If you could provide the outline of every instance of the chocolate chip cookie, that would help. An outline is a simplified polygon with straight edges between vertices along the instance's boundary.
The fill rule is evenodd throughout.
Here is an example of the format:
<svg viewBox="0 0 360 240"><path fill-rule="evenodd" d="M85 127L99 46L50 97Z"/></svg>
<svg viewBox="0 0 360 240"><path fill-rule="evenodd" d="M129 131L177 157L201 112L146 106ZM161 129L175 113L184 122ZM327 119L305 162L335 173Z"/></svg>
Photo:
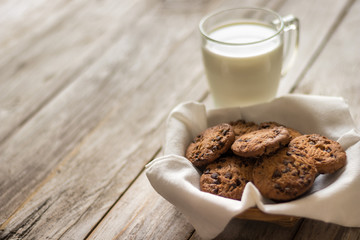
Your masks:
<svg viewBox="0 0 360 240"><path fill-rule="evenodd" d="M329 139L325 137L318 134L312 134L308 135L304 135L293 139L289 144L289 150L299 155L303 155L307 157L308 161L312 161L315 165L318 172L322 174L333 173L344 166L346 163L346 153L338 142Z"/></svg>
<svg viewBox="0 0 360 240"><path fill-rule="evenodd" d="M222 157L207 166L204 171L200 178L200 190L207 192L232 199L241 200L242 194L244 189L247 182L252 181L252 173L253 161L246 160L234 155Z"/></svg>
<svg viewBox="0 0 360 240"><path fill-rule="evenodd" d="M238 121L230 122L230 125L233 127L235 135L235 138L237 138L242 135L256 130L259 130L259 126L253 122L247 122L244 120L236 120Z"/></svg>
<svg viewBox="0 0 360 240"><path fill-rule="evenodd" d="M285 201L294 199L300 196L310 189L314 181L317 174L315 166L306 161L306 157L299 156L289 151L288 147L285 147L273 155L262 158L256 162L253 171L253 182L263 196L270 199L280 201Z"/></svg>
<svg viewBox="0 0 360 240"><path fill-rule="evenodd" d="M291 140L292 139L294 138L303 135L300 132L294 129L287 127L276 122L275 122L269 121L271 122L264 122L259 125L259 128L262 129L267 129L275 127L281 126L285 127L288 131L290 135Z"/></svg>
<svg viewBox="0 0 360 240"><path fill-rule="evenodd" d="M281 126L275 127L267 129L263 129L247 133L241 136L235 141L231 147L232 151L237 155L243 157L258 157L270 154L289 143L290 139L289 133L287 129Z"/></svg>
<svg viewBox="0 0 360 240"><path fill-rule="evenodd" d="M186 158L196 167L202 167L212 162L218 158L222 154L226 152L231 146L235 139L235 135L232 126L226 123L224 123L209 128L204 131L194 139L192 143L188 147L185 154Z"/></svg>

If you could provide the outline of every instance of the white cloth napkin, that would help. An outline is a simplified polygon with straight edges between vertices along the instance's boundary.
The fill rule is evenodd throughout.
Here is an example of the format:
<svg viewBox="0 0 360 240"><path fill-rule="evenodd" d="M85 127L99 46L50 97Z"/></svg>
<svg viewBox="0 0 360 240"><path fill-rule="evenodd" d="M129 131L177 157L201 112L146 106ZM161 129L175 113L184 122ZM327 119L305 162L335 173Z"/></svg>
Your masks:
<svg viewBox="0 0 360 240"><path fill-rule="evenodd" d="M166 139L164 155L150 162L146 167L146 174L153 188L167 200L178 208L187 218L202 238L213 238L220 234L231 219L251 207L257 206L260 210L266 213L289 215L315 219L338 224L345 226L360 227L360 208L358 204L360 197L360 134L353 122L347 105L342 98L299 95L288 95L276 99L271 102L253 106L241 108L215 109L207 111L204 105L200 103L190 102L181 104L172 111L167 120ZM319 175L309 193L299 199L283 203L276 203L263 197L252 183L247 184L241 201L229 199L203 192L199 190L199 184L200 174L184 156L185 150L192 139L206 128L219 123L233 121L240 119L260 123L266 121L275 121L297 130L304 134L317 133L340 142L347 154L347 165L336 173L329 175Z"/></svg>

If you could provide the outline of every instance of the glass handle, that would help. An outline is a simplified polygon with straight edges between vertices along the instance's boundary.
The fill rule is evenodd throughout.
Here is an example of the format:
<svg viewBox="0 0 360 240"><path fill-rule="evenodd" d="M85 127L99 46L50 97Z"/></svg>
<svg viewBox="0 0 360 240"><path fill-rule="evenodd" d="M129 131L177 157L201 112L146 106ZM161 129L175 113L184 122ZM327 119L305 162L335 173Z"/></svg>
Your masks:
<svg viewBox="0 0 360 240"><path fill-rule="evenodd" d="M284 37L285 37L284 41L285 43L284 47L283 62L283 66L281 74L284 76L292 66L295 60L298 51L299 41L299 19L292 15L288 15L288 16L283 17L284 27Z"/></svg>

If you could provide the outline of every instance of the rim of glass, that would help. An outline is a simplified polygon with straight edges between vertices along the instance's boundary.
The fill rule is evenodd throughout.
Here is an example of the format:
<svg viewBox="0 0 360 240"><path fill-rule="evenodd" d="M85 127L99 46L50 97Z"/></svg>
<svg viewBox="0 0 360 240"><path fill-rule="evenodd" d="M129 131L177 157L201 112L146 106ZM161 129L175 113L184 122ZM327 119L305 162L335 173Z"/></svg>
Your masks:
<svg viewBox="0 0 360 240"><path fill-rule="evenodd" d="M273 38L280 34L283 31L284 27L284 23L282 17L277 13L271 10L266 8L246 7L242 7L238 8L234 8L226 9L214 12L207 15L202 18L199 24L199 29L202 36L206 38L206 39L220 44L237 46L250 45L258 43L264 42ZM281 24L279 30L275 33L269 37L258 41L249 42L245 43L235 43L220 41L215 39L208 36L203 28L204 23L210 18L220 14L222 14L229 11L233 11L235 10L258 10L269 13L277 17Z"/></svg>

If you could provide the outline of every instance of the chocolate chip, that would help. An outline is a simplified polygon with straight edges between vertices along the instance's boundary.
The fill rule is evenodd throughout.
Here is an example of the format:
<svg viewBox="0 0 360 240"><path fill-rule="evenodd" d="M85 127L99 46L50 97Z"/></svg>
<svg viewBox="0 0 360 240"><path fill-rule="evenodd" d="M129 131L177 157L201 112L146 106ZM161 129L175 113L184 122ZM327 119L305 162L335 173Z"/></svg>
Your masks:
<svg viewBox="0 0 360 240"><path fill-rule="evenodd" d="M239 186L241 185L241 181L238 179L236 179L236 185Z"/></svg>
<svg viewBox="0 0 360 240"><path fill-rule="evenodd" d="M218 173L213 173L211 176L211 178L216 179L218 178Z"/></svg>
<svg viewBox="0 0 360 240"><path fill-rule="evenodd" d="M231 179L232 177L232 173L230 172L226 172L224 176L225 176L225 178Z"/></svg>
<svg viewBox="0 0 360 240"><path fill-rule="evenodd" d="M225 135L229 132L229 129L226 129L222 131L222 134Z"/></svg>
<svg viewBox="0 0 360 240"><path fill-rule="evenodd" d="M282 174L281 173L278 169L276 169L273 174L272 177L273 178L277 178L281 177Z"/></svg>
<svg viewBox="0 0 360 240"><path fill-rule="evenodd" d="M305 155L299 152L297 152L294 154L301 157L305 157ZM306 149L305 152L307 152Z"/></svg>

